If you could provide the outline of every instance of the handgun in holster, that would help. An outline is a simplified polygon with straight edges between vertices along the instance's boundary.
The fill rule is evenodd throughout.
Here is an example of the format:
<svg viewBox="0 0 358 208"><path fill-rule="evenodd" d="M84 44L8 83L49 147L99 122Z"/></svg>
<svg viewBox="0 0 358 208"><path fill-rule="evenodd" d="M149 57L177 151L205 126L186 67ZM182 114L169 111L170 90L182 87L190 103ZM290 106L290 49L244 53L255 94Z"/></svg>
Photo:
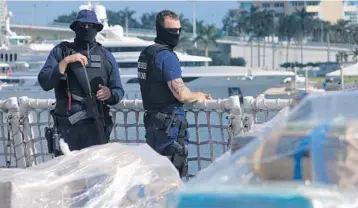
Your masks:
<svg viewBox="0 0 358 208"><path fill-rule="evenodd" d="M59 143L60 137L60 135L58 131L58 123L55 114L54 110L51 110L50 113L53 119L54 123L53 127L45 127L45 137L47 141L48 148L49 154L61 152Z"/></svg>

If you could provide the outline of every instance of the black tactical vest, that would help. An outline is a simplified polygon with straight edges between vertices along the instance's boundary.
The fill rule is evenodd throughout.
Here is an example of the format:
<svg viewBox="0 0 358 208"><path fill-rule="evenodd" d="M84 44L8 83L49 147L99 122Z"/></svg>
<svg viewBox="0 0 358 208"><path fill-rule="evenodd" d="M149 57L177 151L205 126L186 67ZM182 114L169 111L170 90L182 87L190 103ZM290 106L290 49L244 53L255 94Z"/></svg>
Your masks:
<svg viewBox="0 0 358 208"><path fill-rule="evenodd" d="M143 104L144 109L148 111L162 111L169 106L182 106L183 104L178 101L174 96L170 90L165 79L162 71L156 67L155 63L156 55L159 52L163 50L168 50L176 55L172 49L165 45L158 44L154 44L149 46L144 50L141 53L138 60L138 70L137 77L139 81Z"/></svg>
<svg viewBox="0 0 358 208"><path fill-rule="evenodd" d="M58 115L71 115L79 111L86 109L81 102L73 98L83 97L87 96L85 92L81 85L87 86L87 81L85 76L84 67L78 62L68 64L67 69L65 74L66 78L61 80L58 86L55 90L56 98L56 108L55 110ZM89 55L85 54L88 58L88 64L86 67L86 69L92 93L95 96L99 88L98 87L99 84L106 86L108 82L111 68L108 60L105 53L102 49L102 46L98 43L90 49ZM76 47L74 43L65 42L61 42L59 46L61 47L62 55L61 60L65 57L76 53ZM103 110L108 111L107 106L102 104L101 101L97 101L97 106L102 109L98 109L100 113ZM73 70L79 70L82 76L76 77ZM68 109L69 100L68 95L71 94L71 110Z"/></svg>

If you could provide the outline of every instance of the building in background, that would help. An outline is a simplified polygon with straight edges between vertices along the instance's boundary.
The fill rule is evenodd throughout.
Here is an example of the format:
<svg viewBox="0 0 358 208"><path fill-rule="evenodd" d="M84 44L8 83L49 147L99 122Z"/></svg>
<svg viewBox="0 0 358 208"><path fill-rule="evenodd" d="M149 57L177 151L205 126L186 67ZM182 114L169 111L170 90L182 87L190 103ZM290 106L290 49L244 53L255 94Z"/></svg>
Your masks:
<svg viewBox="0 0 358 208"><path fill-rule="evenodd" d="M249 11L251 6L257 6L261 9L265 9L274 10L278 14L286 15L290 14L294 12L298 9L306 8L306 12L312 13L313 16L332 23L336 23L340 19L348 20L352 23L357 23L358 0L343 1L345 0L338 0L306 1L255 1L250 1L240 2L240 9L243 9Z"/></svg>
<svg viewBox="0 0 358 208"><path fill-rule="evenodd" d="M252 1L244 1L240 2L239 0L239 7L241 10L245 10L249 12L250 12L251 7L252 5Z"/></svg>
<svg viewBox="0 0 358 208"><path fill-rule="evenodd" d="M354 0L356 1L345 1L345 7L348 9L345 9L344 14L344 18L345 20L349 20L352 23L356 24L358 23L357 19L358 15L358 1Z"/></svg>
<svg viewBox="0 0 358 208"><path fill-rule="evenodd" d="M6 5L4 0L0 0L0 47L1 47L4 41L4 36L6 32L5 24L7 12Z"/></svg>

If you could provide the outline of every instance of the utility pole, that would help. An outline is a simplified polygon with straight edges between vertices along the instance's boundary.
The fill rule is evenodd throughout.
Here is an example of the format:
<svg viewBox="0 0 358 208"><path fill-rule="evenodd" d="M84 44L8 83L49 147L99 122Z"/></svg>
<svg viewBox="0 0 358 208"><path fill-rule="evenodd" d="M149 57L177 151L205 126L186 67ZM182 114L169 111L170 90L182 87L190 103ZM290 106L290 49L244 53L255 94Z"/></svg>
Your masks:
<svg viewBox="0 0 358 208"><path fill-rule="evenodd" d="M273 40L272 45L272 70L276 69L275 68L275 52L276 48L275 50L276 44Z"/></svg>
<svg viewBox="0 0 358 208"><path fill-rule="evenodd" d="M344 52L338 52L336 55L336 60L338 63L340 67L340 74L341 86L341 90L345 89L344 88L344 79L343 64L342 65L343 60Z"/></svg>
<svg viewBox="0 0 358 208"><path fill-rule="evenodd" d="M127 37L128 35L128 15L126 12L125 17L125 33Z"/></svg>
<svg viewBox="0 0 358 208"><path fill-rule="evenodd" d="M196 30L196 14L195 7L195 3L193 3L193 18L192 22L193 21L192 23L193 27L193 31L191 32L193 32L192 36L193 40L195 39L197 35ZM197 42L195 42L194 45L195 49L197 46Z"/></svg>
<svg viewBox="0 0 358 208"><path fill-rule="evenodd" d="M330 62L330 40L329 29L326 35L327 37L327 62Z"/></svg>

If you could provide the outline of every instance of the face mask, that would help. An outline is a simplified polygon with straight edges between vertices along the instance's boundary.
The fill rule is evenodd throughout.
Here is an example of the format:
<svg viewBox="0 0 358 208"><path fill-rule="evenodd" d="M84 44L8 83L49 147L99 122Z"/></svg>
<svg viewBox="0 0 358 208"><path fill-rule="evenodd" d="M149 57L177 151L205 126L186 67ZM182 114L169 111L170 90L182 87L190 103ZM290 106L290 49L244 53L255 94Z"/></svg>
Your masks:
<svg viewBox="0 0 358 208"><path fill-rule="evenodd" d="M91 28L79 27L79 25L76 29L75 34L76 32L76 39L77 39L86 43L88 43L92 42L95 38L97 34L98 33L96 28Z"/></svg>
<svg viewBox="0 0 358 208"><path fill-rule="evenodd" d="M157 36L155 40L156 42L168 45L169 47L173 48L178 45L179 40L180 36L180 32L179 33L176 32L177 29L167 28L162 27L159 23L156 23ZM180 30L179 28L179 32Z"/></svg>

